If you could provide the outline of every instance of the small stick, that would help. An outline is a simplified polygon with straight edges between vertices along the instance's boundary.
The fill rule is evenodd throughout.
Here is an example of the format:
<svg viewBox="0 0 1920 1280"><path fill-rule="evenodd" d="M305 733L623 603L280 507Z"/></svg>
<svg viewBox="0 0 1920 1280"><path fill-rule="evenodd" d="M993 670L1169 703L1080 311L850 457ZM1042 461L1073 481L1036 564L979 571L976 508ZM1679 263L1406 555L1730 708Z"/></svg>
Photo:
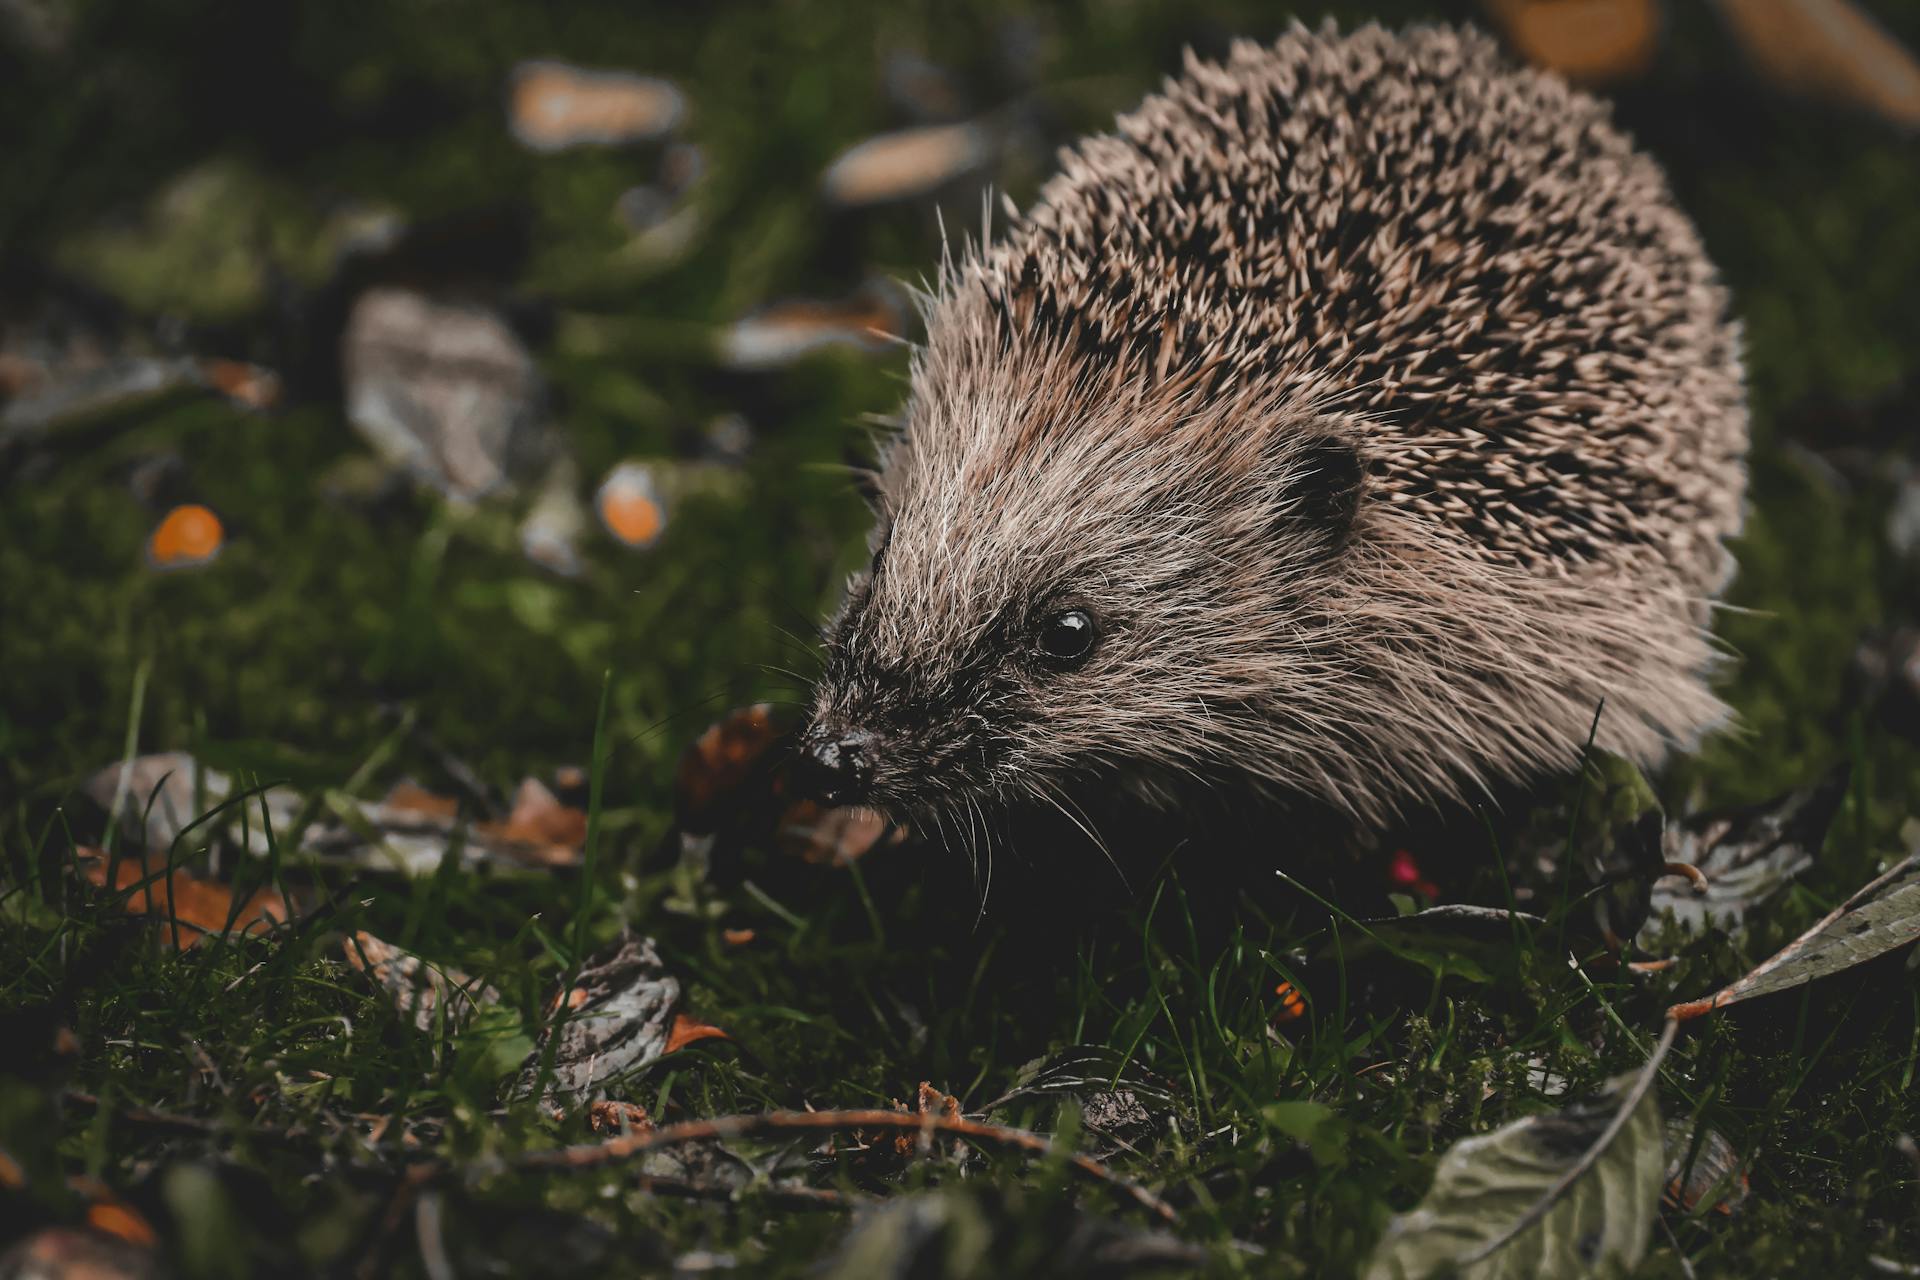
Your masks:
<svg viewBox="0 0 1920 1280"><path fill-rule="evenodd" d="M919 1115L872 1109L813 1112L779 1111L688 1121L598 1143L529 1152L495 1163L500 1171L519 1172L598 1169L621 1163L656 1149L693 1142L860 1128L913 1132L928 1138L936 1134L967 1138L987 1145L1011 1148L1044 1158L1062 1153L1050 1139L1028 1131L935 1114ZM1173 1207L1153 1193L1115 1173L1093 1158L1076 1153L1065 1156L1067 1164L1171 1225L1178 1221ZM442 1171L427 1165L415 1177L430 1178Z"/></svg>

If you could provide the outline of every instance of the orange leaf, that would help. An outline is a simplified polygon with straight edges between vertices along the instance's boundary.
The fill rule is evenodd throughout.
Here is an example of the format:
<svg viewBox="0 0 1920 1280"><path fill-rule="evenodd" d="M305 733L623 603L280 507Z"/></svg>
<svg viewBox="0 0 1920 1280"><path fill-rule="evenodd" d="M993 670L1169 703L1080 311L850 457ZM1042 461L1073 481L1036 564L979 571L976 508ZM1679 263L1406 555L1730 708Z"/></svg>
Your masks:
<svg viewBox="0 0 1920 1280"><path fill-rule="evenodd" d="M453 818L457 815L458 801L454 798L433 793L409 781L395 782L382 802L387 808L416 812L435 817Z"/></svg>
<svg viewBox="0 0 1920 1280"><path fill-rule="evenodd" d="M756 767L783 731L772 704L759 703L734 711L708 728L683 753L677 765L675 779L675 819L684 830L709 832L741 801L737 793L753 777Z"/></svg>
<svg viewBox="0 0 1920 1280"><path fill-rule="evenodd" d="M69 1179L69 1186L87 1200L86 1219L90 1227L140 1248L151 1248L157 1244L157 1234L145 1218L98 1180L81 1175Z"/></svg>
<svg viewBox="0 0 1920 1280"><path fill-rule="evenodd" d="M683 1013L676 1013L662 1054L674 1053L692 1043L709 1038L729 1038L726 1032L715 1026L696 1022Z"/></svg>
<svg viewBox="0 0 1920 1280"><path fill-rule="evenodd" d="M1590 83L1626 77L1644 70L1652 58L1658 36L1659 14L1655 0L1485 0L1486 6L1516 51L1535 65L1556 71L1573 80Z"/></svg>
<svg viewBox="0 0 1920 1280"><path fill-rule="evenodd" d="M756 931L750 928L727 928L722 931L723 942L730 946L743 946L752 942L756 935Z"/></svg>
<svg viewBox="0 0 1920 1280"><path fill-rule="evenodd" d="M219 517L208 507L198 504L185 504L171 509L150 536L147 545L148 561L157 569L176 569L206 564L216 557L224 542L224 529Z"/></svg>
<svg viewBox="0 0 1920 1280"><path fill-rule="evenodd" d="M523 780L516 794L514 806L504 823L478 823L476 829L483 836L533 847L540 859L552 865L569 865L575 862L586 837L587 816L583 810L562 804L542 782L530 777Z"/></svg>
<svg viewBox="0 0 1920 1280"><path fill-rule="evenodd" d="M641 463L626 462L617 465L609 474L596 494L597 510L605 527L618 541L631 548L644 548L656 541L665 524L665 513L650 470Z"/></svg>
<svg viewBox="0 0 1920 1280"><path fill-rule="evenodd" d="M235 931L243 933L263 932L292 916L284 897L268 886L252 892L235 912L232 886L198 878L179 868L168 874L160 861L151 871L144 856L123 854L114 872L114 890L133 890L124 903L128 914L165 914L170 901L178 927L178 944L183 950L198 944L203 937L223 931L231 914ZM107 888L108 859L96 849L79 850L85 876L96 887Z"/></svg>
<svg viewBox="0 0 1920 1280"><path fill-rule="evenodd" d="M655 1127L645 1109L637 1104L619 1101L600 1100L590 1103L588 1109L588 1123L592 1132L617 1135L625 1132L643 1134L652 1132Z"/></svg>

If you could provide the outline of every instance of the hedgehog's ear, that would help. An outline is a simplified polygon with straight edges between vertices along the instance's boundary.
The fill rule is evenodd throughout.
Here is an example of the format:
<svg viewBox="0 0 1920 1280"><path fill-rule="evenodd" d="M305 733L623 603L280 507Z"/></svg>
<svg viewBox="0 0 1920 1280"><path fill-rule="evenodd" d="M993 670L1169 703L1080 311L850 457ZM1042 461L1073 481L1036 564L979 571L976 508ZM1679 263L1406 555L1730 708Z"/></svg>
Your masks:
<svg viewBox="0 0 1920 1280"><path fill-rule="evenodd" d="M1366 486L1367 468L1358 448L1350 441L1335 434L1322 434L1294 441L1285 470L1288 488L1284 503L1286 525L1295 530L1305 527L1318 530L1336 550L1345 545L1353 529Z"/></svg>

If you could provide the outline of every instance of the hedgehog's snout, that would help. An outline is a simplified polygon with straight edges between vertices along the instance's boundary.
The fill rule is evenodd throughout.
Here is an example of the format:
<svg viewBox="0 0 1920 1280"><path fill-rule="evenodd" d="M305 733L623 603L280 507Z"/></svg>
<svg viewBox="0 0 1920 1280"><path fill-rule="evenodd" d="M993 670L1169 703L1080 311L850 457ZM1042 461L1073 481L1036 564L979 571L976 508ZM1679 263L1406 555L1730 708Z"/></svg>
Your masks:
<svg viewBox="0 0 1920 1280"><path fill-rule="evenodd" d="M796 763L796 779L804 791L812 797L829 805L859 804L871 793L879 744L874 735L866 730L817 721L801 737Z"/></svg>

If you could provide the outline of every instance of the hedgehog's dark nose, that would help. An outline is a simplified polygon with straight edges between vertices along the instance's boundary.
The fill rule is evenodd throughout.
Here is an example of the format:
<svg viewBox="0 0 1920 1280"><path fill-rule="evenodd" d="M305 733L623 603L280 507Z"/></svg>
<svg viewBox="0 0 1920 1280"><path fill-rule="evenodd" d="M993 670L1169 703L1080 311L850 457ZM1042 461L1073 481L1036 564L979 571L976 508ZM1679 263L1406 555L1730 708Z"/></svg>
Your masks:
<svg viewBox="0 0 1920 1280"><path fill-rule="evenodd" d="M876 742L872 734L860 729L837 729L815 724L802 738L796 765L797 780L808 794L829 805L856 804L866 798L873 780Z"/></svg>

